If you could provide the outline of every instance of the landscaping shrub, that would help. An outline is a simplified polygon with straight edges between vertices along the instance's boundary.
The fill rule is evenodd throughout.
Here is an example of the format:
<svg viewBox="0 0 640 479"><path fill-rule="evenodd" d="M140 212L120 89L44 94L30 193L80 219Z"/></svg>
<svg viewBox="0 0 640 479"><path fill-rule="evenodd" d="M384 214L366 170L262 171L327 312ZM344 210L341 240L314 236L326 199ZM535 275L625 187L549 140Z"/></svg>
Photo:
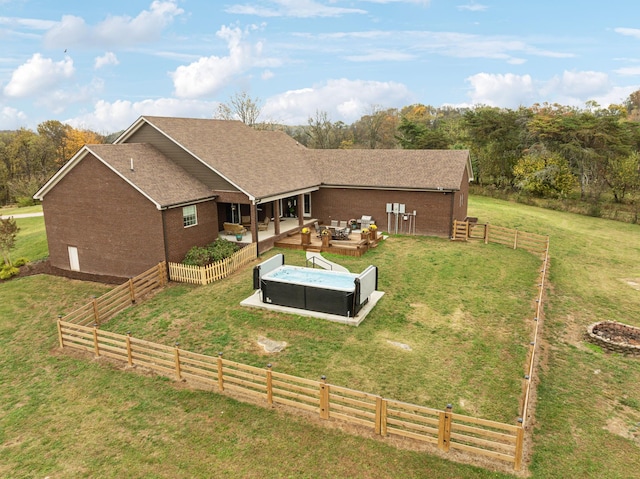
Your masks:
<svg viewBox="0 0 640 479"><path fill-rule="evenodd" d="M11 265L5 264L0 271L0 280L5 280L10 278L18 274L20 269L16 267Z"/></svg>
<svg viewBox="0 0 640 479"><path fill-rule="evenodd" d="M15 267L19 267L23 266L29 262L29 259L25 257L21 257L12 262Z"/></svg>
<svg viewBox="0 0 640 479"><path fill-rule="evenodd" d="M239 249L238 245L224 239L220 238L205 247L195 246L190 249L183 260L182 263L186 265L203 266L229 257Z"/></svg>

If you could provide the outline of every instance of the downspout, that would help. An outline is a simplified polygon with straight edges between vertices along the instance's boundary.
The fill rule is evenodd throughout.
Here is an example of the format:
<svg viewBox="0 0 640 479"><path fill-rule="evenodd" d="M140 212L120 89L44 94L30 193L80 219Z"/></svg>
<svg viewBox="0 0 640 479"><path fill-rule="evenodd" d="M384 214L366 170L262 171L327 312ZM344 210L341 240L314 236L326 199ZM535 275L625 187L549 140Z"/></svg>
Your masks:
<svg viewBox="0 0 640 479"><path fill-rule="evenodd" d="M454 218L455 198L455 193L450 191L451 197L450 220L449 223L449 238L453 238L453 226Z"/></svg>
<svg viewBox="0 0 640 479"><path fill-rule="evenodd" d="M167 265L167 272L168 270L168 264L169 260L168 255L168 243L165 218L166 213L167 209L163 209L162 211L161 209L162 226L163 238L164 250L165 262Z"/></svg>

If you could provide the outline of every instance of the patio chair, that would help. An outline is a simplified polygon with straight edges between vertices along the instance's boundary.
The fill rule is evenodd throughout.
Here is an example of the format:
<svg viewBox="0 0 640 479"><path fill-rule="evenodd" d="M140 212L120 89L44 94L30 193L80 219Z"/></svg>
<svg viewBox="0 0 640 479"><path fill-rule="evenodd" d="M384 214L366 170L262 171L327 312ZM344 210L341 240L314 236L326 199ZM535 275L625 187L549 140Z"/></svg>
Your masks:
<svg viewBox="0 0 640 479"><path fill-rule="evenodd" d="M331 220L331 226L334 227L338 227L338 220Z"/></svg>
<svg viewBox="0 0 640 479"><path fill-rule="evenodd" d="M251 217L250 215L244 216L245 215L241 216L241 222L242 226L246 227L250 227L251 223Z"/></svg>
<svg viewBox="0 0 640 479"><path fill-rule="evenodd" d="M342 219L339 223L339 227L341 228L345 228L349 225L347 225L347 221L342 221Z"/></svg>
<svg viewBox="0 0 640 479"><path fill-rule="evenodd" d="M268 227L270 221L270 217L266 216L263 222L258 224L258 230L261 231L265 231L269 228Z"/></svg>
<svg viewBox="0 0 640 479"><path fill-rule="evenodd" d="M371 216L369 215L363 215L361 218L360 222L361 226L361 229L369 228L371 224L375 224L375 221L373 221Z"/></svg>

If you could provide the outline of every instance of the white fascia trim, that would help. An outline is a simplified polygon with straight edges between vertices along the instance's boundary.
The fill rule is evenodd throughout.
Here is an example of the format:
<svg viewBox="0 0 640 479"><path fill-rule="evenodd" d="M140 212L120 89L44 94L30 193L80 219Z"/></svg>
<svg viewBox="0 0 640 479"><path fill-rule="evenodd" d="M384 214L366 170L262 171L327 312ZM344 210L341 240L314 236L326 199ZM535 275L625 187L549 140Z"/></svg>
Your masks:
<svg viewBox="0 0 640 479"><path fill-rule="evenodd" d="M34 194L33 198L42 201L44 196L77 164L80 160L84 158L89 151L86 145L85 145L66 163Z"/></svg>
<svg viewBox="0 0 640 479"><path fill-rule="evenodd" d="M305 194L310 193L314 191L318 191L320 187L312 187L304 189L298 190L271 196L259 198L256 198L253 202L253 204L259 204L267 202L275 201L281 199L301 194Z"/></svg>
<svg viewBox="0 0 640 479"><path fill-rule="evenodd" d="M371 190L394 191L422 192L455 192L460 190L460 188L433 187L427 188L392 187L363 186L345 185L331 185L323 184L321 188L342 189L356 189Z"/></svg>
<svg viewBox="0 0 640 479"><path fill-rule="evenodd" d="M110 165L110 164L105 161L98 155L94 152L87 148L89 152L91 152L94 156L97 159L105 165L109 169L122 179L142 195L155 205L158 210L162 210L162 205L156 201L141 189L134 183L124 176L117 170Z"/></svg>

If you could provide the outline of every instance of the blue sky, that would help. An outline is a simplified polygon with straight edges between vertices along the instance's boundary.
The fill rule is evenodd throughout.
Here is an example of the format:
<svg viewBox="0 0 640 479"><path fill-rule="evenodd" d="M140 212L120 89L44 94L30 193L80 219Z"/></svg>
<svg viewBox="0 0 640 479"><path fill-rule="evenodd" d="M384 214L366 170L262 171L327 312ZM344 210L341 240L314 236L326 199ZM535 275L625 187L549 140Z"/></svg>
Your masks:
<svg viewBox="0 0 640 479"><path fill-rule="evenodd" d="M67 0L0 0L0 129L34 128L44 120L57 120L106 134L126 128L141 115L213 117L220 102L228 102L231 96L244 90L262 105L262 120L302 125L318 111L327 112L330 120L351 123L376 108L400 107L416 103L459 106L488 105L511 108L545 102L582 107L591 99L603 106L621 102L640 87L640 11L636 0L585 1L507 0L113 0L102 2Z"/></svg>

